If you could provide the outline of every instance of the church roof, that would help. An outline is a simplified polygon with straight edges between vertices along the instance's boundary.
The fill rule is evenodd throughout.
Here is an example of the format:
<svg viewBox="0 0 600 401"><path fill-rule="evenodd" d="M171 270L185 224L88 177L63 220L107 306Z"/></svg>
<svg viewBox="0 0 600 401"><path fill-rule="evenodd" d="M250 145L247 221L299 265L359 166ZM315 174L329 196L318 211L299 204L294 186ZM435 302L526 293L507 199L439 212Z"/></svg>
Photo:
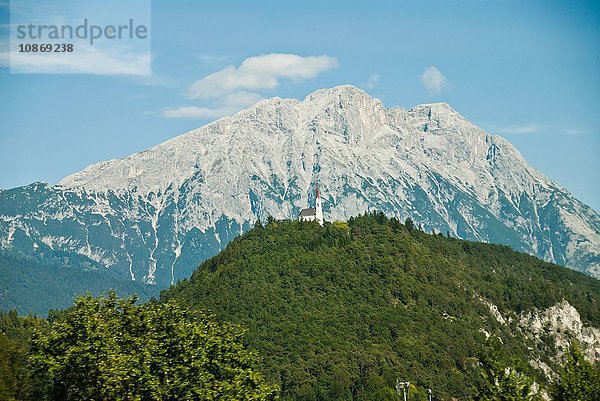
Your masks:
<svg viewBox="0 0 600 401"><path fill-rule="evenodd" d="M301 210L300 217L312 216L316 216L316 212L315 208L306 208Z"/></svg>

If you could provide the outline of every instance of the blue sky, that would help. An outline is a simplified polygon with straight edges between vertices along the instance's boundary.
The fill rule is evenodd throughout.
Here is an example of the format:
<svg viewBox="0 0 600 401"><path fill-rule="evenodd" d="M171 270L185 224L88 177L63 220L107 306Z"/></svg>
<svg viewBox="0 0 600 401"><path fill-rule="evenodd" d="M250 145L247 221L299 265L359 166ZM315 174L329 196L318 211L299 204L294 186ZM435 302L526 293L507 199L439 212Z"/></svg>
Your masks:
<svg viewBox="0 0 600 401"><path fill-rule="evenodd" d="M411 107L421 103L444 101L474 123L511 141L531 164L595 209L600 210L600 23L600 7L597 1L397 1L194 1L152 1L152 75L10 74L4 56L0 60L0 188L9 188L37 181L54 182L95 162L126 156L209 122L219 114L233 110L260 97L304 97L315 89L351 83L382 99L387 106ZM229 68L218 76L244 81L228 91L214 90L210 96L194 92L194 82L207 91L210 75ZM274 53L301 56L293 74L275 70L279 64L257 57ZM1 38L5 44L8 38L9 9L6 0L0 0ZM248 78L270 81L249 84Z"/></svg>

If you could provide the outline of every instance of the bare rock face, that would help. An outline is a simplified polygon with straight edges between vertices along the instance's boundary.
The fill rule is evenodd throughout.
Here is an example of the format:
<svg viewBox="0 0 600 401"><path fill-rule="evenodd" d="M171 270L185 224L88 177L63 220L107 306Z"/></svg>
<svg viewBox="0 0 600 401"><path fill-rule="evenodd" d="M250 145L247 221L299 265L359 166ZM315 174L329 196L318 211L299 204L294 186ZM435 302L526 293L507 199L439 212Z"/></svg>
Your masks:
<svg viewBox="0 0 600 401"><path fill-rule="evenodd" d="M540 310L535 309L529 312L518 315L513 311L507 311L501 312L497 306L488 300L480 297L480 301L489 309L490 317L502 326L511 328L513 335L524 336L524 340L531 340L536 345L528 350L531 351L529 363L532 367L543 373L548 378L552 380L556 378L556 368L564 362L564 356L572 340L576 340L580 343L586 359L592 363L600 361L600 329L584 324L577 309L566 300L546 309ZM488 338L495 334L481 327L480 332ZM544 399L550 399L546 392L540 393Z"/></svg>
<svg viewBox="0 0 600 401"><path fill-rule="evenodd" d="M585 353L585 357L591 362L600 361L600 329L589 326L585 326L582 322L579 312L564 299L562 302L545 310L539 311L535 311L525 314L520 317L519 325L527 336L539 342L548 337L553 339L560 359L569 345L571 338L577 340L582 346Z"/></svg>
<svg viewBox="0 0 600 401"><path fill-rule="evenodd" d="M403 220L409 217L429 231L448 233L464 239L505 244L517 250L600 277L600 215L573 197L570 193L531 167L510 143L475 126L445 103L420 105L410 109L384 107L381 101L350 85L316 91L303 100L273 98L126 158L94 164L54 185L38 183L0 192L0 251L57 262L85 258L89 266L116 270L124 280L138 280L163 287L189 275L201 261L219 252L232 239L252 226L257 219L265 220L269 215L279 219L296 218L301 209L314 202L314 186L318 180L326 220L344 219L375 209Z"/></svg>

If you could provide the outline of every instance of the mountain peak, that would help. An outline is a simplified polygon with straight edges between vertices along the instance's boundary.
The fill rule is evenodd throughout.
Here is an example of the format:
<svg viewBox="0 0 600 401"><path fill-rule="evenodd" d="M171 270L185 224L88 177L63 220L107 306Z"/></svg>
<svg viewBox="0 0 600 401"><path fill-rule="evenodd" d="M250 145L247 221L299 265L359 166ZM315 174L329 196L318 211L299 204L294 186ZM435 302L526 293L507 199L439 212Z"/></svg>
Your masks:
<svg viewBox="0 0 600 401"><path fill-rule="evenodd" d="M328 102L332 101L351 102L359 99L364 101L365 100L369 101L380 102L379 100L372 97L365 91L352 85L340 85L335 87L319 89L313 92L304 99L304 102L311 102L322 103L323 101Z"/></svg>
<svg viewBox="0 0 600 401"><path fill-rule="evenodd" d="M450 115L452 114L460 116L461 115L446 102L436 102L432 103L421 104L414 107L410 110L419 112L432 113Z"/></svg>
<svg viewBox="0 0 600 401"><path fill-rule="evenodd" d="M355 86L348 84L341 85L335 86L334 87L318 89L307 96L307 98L316 97L336 95L345 96L366 96L371 97L365 91Z"/></svg>

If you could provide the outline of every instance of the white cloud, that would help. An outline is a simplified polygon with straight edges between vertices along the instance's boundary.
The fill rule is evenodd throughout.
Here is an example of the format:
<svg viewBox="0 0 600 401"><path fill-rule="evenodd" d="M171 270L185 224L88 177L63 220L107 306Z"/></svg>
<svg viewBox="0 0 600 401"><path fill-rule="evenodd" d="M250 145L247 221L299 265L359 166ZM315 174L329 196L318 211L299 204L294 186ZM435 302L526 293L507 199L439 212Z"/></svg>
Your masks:
<svg viewBox="0 0 600 401"><path fill-rule="evenodd" d="M147 29L145 40L129 40L126 36L112 40L102 38L90 43L91 30L85 29L85 38L79 37L79 33L57 28L68 26L79 29L84 21L81 9L72 7L67 10L57 2L48 2L42 6L30 1L18 1L12 0L10 6L11 10L11 23L1 27L10 31L9 37L0 40L0 65L10 68L10 73L41 74L79 74L124 75L147 79L152 73L151 69L152 61L150 38L151 33ZM64 35L64 45L72 45L71 51L20 52L18 45L35 44L31 38L18 38L16 27L32 23L39 27L56 27L59 36ZM89 21L90 27L95 24L98 28L115 22L114 18L123 17L132 18L140 25L151 26L149 17L140 6L145 0L140 0L116 9L114 14L110 14L110 20L106 20L107 16L99 16ZM118 0L100 2L95 6L108 8L112 5L120 5ZM54 45L61 44L50 38L47 42ZM44 31L49 38L50 28Z"/></svg>
<svg viewBox="0 0 600 401"><path fill-rule="evenodd" d="M293 54L267 54L247 58L237 67L231 65L194 82L186 92L187 96L192 99L199 99L208 104L187 106L164 111L163 116L170 118L215 118L230 115L259 101L262 97L259 91L276 89L283 80L298 82L314 78L322 72L338 67L337 59L326 55L305 57Z"/></svg>
<svg viewBox="0 0 600 401"><path fill-rule="evenodd" d="M194 83L188 91L189 98L213 98L243 90L275 89L279 84L281 79L286 79L296 82L314 78L320 73L339 66L337 60L327 55L302 57L294 54L269 54L246 58L238 68L231 65L219 71L209 75Z"/></svg>
<svg viewBox="0 0 600 401"><path fill-rule="evenodd" d="M493 131L501 134L520 135L536 134L543 133L546 135L579 135L594 132L591 129L582 127L567 127L554 124L543 124L533 122L529 123L507 125L485 124Z"/></svg>
<svg viewBox="0 0 600 401"><path fill-rule="evenodd" d="M12 73L69 74L103 74L126 75L151 75L151 54L147 52L133 52L129 46L111 46L107 48L101 48L97 46L84 45L78 44L76 49L73 53L45 52L29 53L14 51L10 52L10 45L8 40L1 40L0 45L0 66L10 68Z"/></svg>
<svg viewBox="0 0 600 401"><path fill-rule="evenodd" d="M423 73L419 76L420 81L427 91L432 95L438 95L440 94L449 87L449 82L445 76L441 73L437 67L433 66L429 66L424 69Z"/></svg>
<svg viewBox="0 0 600 401"><path fill-rule="evenodd" d="M367 89L371 89L375 88L380 80L380 75L379 75L375 73L370 75L368 80L365 86Z"/></svg>
<svg viewBox="0 0 600 401"><path fill-rule="evenodd" d="M589 133L592 131L590 129L582 128L569 127L564 129L564 133L568 135L577 135Z"/></svg>
<svg viewBox="0 0 600 401"><path fill-rule="evenodd" d="M249 107L262 99L260 94L245 92L226 95L219 104L209 107L189 106L185 106L174 109L170 109L166 110L162 113L164 117L171 118L187 118L208 119L219 118L227 115L231 115L242 109Z"/></svg>
<svg viewBox="0 0 600 401"><path fill-rule="evenodd" d="M514 135L529 134L536 133L540 131L542 127L542 125L535 123L529 123L531 124L512 125L498 128L498 132L505 134L516 134Z"/></svg>
<svg viewBox="0 0 600 401"><path fill-rule="evenodd" d="M167 109L161 114L165 117L170 118L184 118L205 119L218 118L228 114L226 108L213 108L193 106L185 106L174 109Z"/></svg>

